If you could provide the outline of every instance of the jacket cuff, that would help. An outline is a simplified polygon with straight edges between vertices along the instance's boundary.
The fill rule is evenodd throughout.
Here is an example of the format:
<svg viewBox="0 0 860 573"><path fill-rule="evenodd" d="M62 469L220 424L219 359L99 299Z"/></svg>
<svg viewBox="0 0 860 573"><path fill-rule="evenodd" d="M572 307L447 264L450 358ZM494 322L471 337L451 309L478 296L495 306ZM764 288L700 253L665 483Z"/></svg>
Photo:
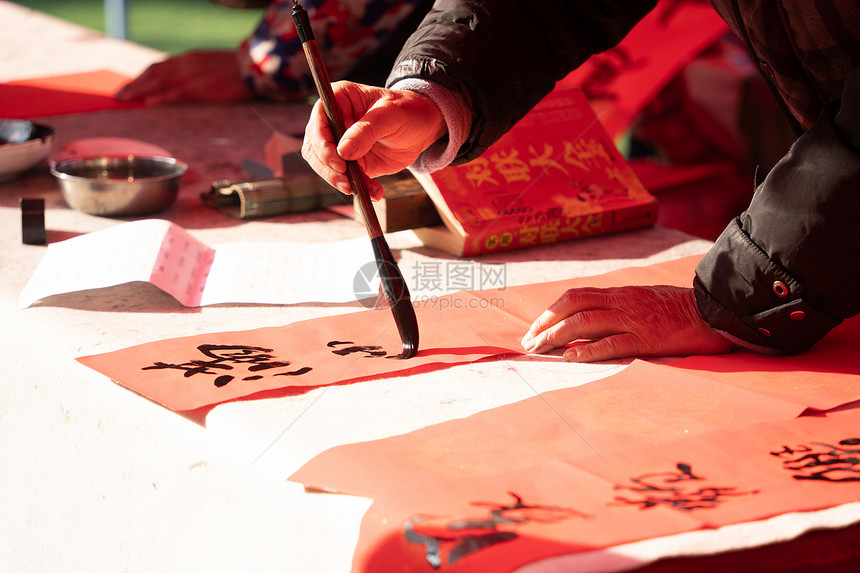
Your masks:
<svg viewBox="0 0 860 573"><path fill-rule="evenodd" d="M471 115L462 97L438 84L430 81L418 78L407 78L395 82L388 87L393 90L410 90L427 96L436 104L442 114L447 126L448 135L436 142L421 154L410 169L420 173L430 173L446 167L454 161L469 132L471 124Z"/></svg>
<svg viewBox="0 0 860 573"><path fill-rule="evenodd" d="M810 348L841 321L811 306L803 297L804 286L756 246L742 229L740 219L735 218L697 265L694 289L698 308L704 320L717 330L746 343L749 349L769 349L786 354L798 354Z"/></svg>

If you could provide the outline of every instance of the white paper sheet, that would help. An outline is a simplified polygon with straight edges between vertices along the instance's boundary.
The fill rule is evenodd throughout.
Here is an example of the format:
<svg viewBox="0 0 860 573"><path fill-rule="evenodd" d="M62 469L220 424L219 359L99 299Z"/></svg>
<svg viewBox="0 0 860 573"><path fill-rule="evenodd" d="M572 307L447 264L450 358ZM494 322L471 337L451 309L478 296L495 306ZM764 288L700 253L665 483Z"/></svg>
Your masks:
<svg viewBox="0 0 860 573"><path fill-rule="evenodd" d="M212 248L198 240L182 228L166 220L148 219L126 223L49 245L45 255L19 297L20 307L25 308L48 296L112 286L137 281L150 282L189 307L228 303L292 304L308 302L345 303L372 296L378 290L378 277L361 275L361 288L355 289L355 279L361 268L374 260L369 240L359 239L322 243L255 242L227 244Z"/></svg>

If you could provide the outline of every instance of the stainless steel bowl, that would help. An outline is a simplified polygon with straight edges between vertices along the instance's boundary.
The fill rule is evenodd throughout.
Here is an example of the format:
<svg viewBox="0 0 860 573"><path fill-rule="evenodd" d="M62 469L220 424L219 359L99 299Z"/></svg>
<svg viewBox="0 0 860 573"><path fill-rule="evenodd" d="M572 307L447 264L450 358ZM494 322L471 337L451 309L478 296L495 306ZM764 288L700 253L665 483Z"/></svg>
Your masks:
<svg viewBox="0 0 860 573"><path fill-rule="evenodd" d="M144 215L164 210L175 201L182 177L188 169L187 164L174 158L155 156L128 155L111 157L73 158L51 164L51 173L56 177L65 200L73 208L93 215L118 217Z"/></svg>

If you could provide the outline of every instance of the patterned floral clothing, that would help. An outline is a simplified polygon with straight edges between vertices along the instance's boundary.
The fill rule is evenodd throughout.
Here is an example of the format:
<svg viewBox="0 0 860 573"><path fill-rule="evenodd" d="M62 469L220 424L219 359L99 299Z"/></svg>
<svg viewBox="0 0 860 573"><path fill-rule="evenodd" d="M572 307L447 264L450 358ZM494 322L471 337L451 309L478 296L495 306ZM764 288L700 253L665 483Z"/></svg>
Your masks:
<svg viewBox="0 0 860 573"><path fill-rule="evenodd" d="M308 13L314 31L314 35L332 81L346 79L382 84L396 55L408 35L417 25L432 3L425 0L305 0L302 5ZM293 0L276 0L269 7L254 33L241 43L238 52L239 69L248 87L259 96L277 100L301 98L315 93L313 81L292 20Z"/></svg>

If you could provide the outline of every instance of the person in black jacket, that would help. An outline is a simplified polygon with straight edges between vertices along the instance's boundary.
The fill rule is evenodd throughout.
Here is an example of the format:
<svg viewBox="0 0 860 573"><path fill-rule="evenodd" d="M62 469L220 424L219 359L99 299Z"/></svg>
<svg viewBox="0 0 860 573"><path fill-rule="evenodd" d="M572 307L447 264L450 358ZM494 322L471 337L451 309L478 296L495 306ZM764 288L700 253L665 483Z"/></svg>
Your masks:
<svg viewBox="0 0 860 573"><path fill-rule="evenodd" d="M748 208L731 223L698 265L692 287L640 286L568 290L536 320L522 341L527 352L541 352L579 340L586 341L566 349L565 358L575 361L595 361L622 357L721 353L739 345L759 352L790 354L806 351L841 321L860 312L860 4L853 0L809 4L714 0L710 3L746 44L799 138L757 189ZM613 47L656 4L656 0L514 2L509 0L439 0L403 48L383 89L343 81L334 88L350 126L339 143L334 142L319 105L314 109L306 131L302 154L316 171L338 189L349 193L344 160L357 160L369 178L406 168L430 171L477 157L552 89L555 83L591 55ZM381 195L381 186L371 181L371 194Z"/></svg>

